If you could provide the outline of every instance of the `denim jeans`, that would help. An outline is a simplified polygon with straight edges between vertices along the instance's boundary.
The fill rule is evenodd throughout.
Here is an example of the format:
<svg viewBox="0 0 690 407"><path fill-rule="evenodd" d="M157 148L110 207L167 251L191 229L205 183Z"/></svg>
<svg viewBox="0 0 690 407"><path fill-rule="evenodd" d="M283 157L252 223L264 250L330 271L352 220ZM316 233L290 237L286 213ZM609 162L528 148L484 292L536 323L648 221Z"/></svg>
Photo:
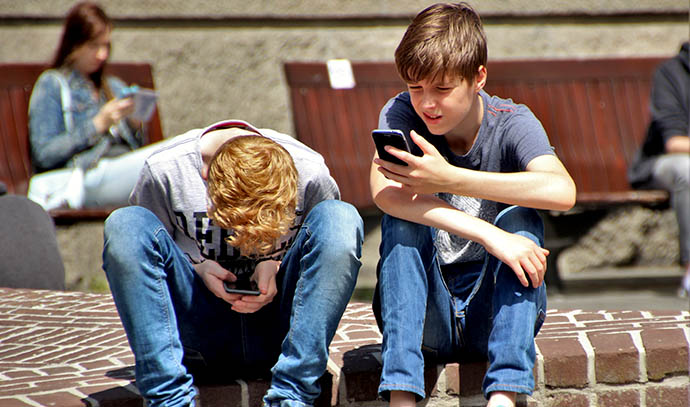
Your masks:
<svg viewBox="0 0 690 407"><path fill-rule="evenodd" d="M463 263L440 267L434 246L435 229L384 215L382 222L382 238L377 275L378 279L373 306L383 337L382 351L383 365L379 393L386 400L392 390L412 392L420 400L425 397L423 369L426 358L430 363L489 360L489 367L483 382L483 391L486 398L492 391L507 391L531 394L534 385L533 370L535 355L534 338L545 319L546 305L546 291L544 283L539 288L523 287L511 269L489 253L483 262ZM512 206L502 211L494 223L503 230L525 236L543 247L543 224L536 210Z"/></svg>
<svg viewBox="0 0 690 407"><path fill-rule="evenodd" d="M325 371L328 358L328 347L353 291L359 270L363 229L361 217L352 206L340 201L322 201L311 210L281 264L277 280L279 293L271 302L256 313L242 314L232 311L229 304L214 296L206 287L186 257L154 214L143 207L124 207L112 213L105 224L104 266L113 296L136 361L135 371L138 389L151 406L191 406L196 393L192 378L202 374L205 378L219 381L268 373L272 365L272 383L266 398L283 406L311 406L320 392L318 380Z"/></svg>

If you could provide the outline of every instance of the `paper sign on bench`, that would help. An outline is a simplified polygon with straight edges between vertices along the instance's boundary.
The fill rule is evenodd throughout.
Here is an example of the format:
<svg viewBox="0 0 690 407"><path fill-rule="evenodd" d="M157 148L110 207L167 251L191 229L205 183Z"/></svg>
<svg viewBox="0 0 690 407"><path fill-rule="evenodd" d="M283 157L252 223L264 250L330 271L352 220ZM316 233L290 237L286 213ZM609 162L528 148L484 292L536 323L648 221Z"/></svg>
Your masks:
<svg viewBox="0 0 690 407"><path fill-rule="evenodd" d="M327 69L328 71L330 84L333 89L351 89L355 87L355 81L350 61L346 59L333 59L327 61Z"/></svg>

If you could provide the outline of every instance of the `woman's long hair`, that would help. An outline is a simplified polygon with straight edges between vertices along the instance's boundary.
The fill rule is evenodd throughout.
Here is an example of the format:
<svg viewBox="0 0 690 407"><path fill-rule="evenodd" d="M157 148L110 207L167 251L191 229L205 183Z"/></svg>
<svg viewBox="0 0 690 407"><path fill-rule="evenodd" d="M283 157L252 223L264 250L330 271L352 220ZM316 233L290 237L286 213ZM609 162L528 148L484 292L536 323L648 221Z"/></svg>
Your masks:
<svg viewBox="0 0 690 407"><path fill-rule="evenodd" d="M96 38L104 32L112 29L112 22L101 7L97 4L89 1L84 1L77 4L71 8L66 17L61 40L57 51L51 65L52 68L59 68L68 63L67 58L75 49L91 40ZM97 89L101 89L104 85L103 80L103 72L106 64L104 63L98 70L90 74L89 77L92 81Z"/></svg>

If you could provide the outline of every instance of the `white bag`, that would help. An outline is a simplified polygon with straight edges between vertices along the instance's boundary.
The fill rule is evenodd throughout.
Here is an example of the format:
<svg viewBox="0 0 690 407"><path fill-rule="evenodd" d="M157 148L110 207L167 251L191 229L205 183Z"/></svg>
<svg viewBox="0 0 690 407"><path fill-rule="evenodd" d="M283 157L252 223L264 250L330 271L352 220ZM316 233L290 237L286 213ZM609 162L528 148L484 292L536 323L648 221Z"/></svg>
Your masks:
<svg viewBox="0 0 690 407"><path fill-rule="evenodd" d="M78 167L76 168L66 168L49 171L35 175L31 178L27 197L40 205L47 211L53 209L70 207L68 208L78 209L82 207L84 202L84 170Z"/></svg>

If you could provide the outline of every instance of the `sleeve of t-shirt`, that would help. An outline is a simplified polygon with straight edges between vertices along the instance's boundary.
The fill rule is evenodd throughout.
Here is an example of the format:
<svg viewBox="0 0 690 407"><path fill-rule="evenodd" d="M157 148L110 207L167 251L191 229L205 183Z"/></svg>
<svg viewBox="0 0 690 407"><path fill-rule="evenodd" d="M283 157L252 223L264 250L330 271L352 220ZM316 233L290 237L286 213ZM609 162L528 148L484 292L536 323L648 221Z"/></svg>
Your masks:
<svg viewBox="0 0 690 407"><path fill-rule="evenodd" d="M340 194L339 189L335 181L330 175L327 167L323 164L319 168L306 182L304 193L304 216L306 216L315 205L324 200L340 200Z"/></svg>
<svg viewBox="0 0 690 407"><path fill-rule="evenodd" d="M505 132L502 145L504 148L503 154L505 159L514 164L516 171L525 171L528 164L535 158L544 155L556 155L553 148L550 143L546 132L541 123L529 109L523 107L514 114L505 125Z"/></svg>
<svg viewBox="0 0 690 407"><path fill-rule="evenodd" d="M405 93L401 93L392 98L383 106L379 115L379 121L378 128L383 129L395 129L403 131L404 134L409 134L410 130L415 128L416 120L418 118L408 101L409 99Z"/></svg>
<svg viewBox="0 0 690 407"><path fill-rule="evenodd" d="M163 224L170 235L173 236L173 225L170 211L168 194L163 181L157 178L149 166L148 161L143 166L139 179L132 192L129 199L131 205L141 206L153 212Z"/></svg>

